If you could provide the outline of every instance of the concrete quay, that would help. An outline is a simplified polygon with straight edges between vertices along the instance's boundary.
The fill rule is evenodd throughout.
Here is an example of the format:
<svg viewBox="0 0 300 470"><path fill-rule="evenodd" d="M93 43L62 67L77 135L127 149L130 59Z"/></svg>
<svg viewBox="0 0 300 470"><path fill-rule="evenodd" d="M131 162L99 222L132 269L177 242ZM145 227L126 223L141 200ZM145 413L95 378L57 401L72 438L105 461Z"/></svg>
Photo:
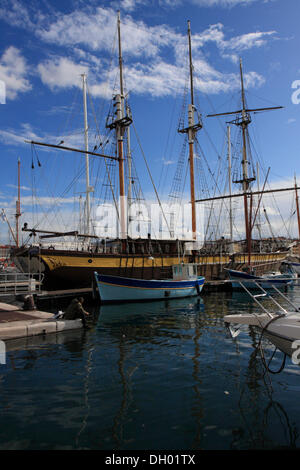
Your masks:
<svg viewBox="0 0 300 470"><path fill-rule="evenodd" d="M23 310L16 306L0 302L0 340L7 340L39 335L44 335L50 333L56 333L68 330L78 329L83 327L81 319L71 320L61 320L55 319L54 315L55 314L37 310Z"/></svg>

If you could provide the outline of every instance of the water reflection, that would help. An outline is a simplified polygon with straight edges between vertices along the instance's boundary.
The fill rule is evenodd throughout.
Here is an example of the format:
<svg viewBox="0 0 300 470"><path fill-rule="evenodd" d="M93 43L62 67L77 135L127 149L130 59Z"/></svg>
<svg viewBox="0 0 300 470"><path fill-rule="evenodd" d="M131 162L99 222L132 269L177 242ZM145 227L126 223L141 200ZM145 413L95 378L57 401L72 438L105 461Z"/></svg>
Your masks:
<svg viewBox="0 0 300 470"><path fill-rule="evenodd" d="M0 430L0 449L11 447L18 434L18 448L56 448L134 450L145 449L242 449L296 447L298 443L298 425L300 418L298 407L298 367L288 363L288 370L273 376L266 372L258 353L259 331L246 328L235 342L228 338L223 320L225 314L258 309L244 295L217 293L195 298L137 304L95 306L95 314L90 330L77 330L10 342L7 349L9 360L5 368L1 369L0 394L3 425ZM280 364L280 358L275 358L275 366Z"/></svg>

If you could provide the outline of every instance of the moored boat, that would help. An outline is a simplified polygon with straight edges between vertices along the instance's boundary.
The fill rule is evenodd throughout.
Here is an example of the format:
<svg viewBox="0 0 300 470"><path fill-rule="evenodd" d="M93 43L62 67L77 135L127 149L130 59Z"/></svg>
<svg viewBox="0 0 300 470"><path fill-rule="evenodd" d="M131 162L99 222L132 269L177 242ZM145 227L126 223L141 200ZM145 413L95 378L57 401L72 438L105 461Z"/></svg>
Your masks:
<svg viewBox="0 0 300 470"><path fill-rule="evenodd" d="M266 314L257 315L249 314L228 315L224 317L225 323L256 326L263 330L269 334L288 341L300 340L300 313L290 312L283 315L278 315L271 317Z"/></svg>
<svg viewBox="0 0 300 470"><path fill-rule="evenodd" d="M285 288L294 284L296 276L293 272L281 273L276 273L272 272L259 276L246 272L228 269L225 270L228 272L229 277L232 281L232 289L242 289L245 287L248 289L260 289L261 286L264 289L271 289L275 287L278 288Z"/></svg>
<svg viewBox="0 0 300 470"><path fill-rule="evenodd" d="M295 346L299 347L300 333L300 309L286 296L281 291L277 290L278 297L274 298L261 287L261 294L253 294L241 284L254 301L260 306L264 313L248 313L225 315L224 320L225 324L228 328L232 336L235 337L239 334L240 330L233 330L231 325L246 325L256 327L261 331L259 346L264 335L274 344L286 354L291 355ZM270 311L268 306L272 301L277 311ZM281 304L279 300L281 296L285 304ZM264 299L268 299L268 303L264 303ZM265 365L269 369L268 365L264 361ZM289 308L286 307L289 303Z"/></svg>
<svg viewBox="0 0 300 470"><path fill-rule="evenodd" d="M115 302L138 301L178 298L196 296L200 294L204 284L205 278L201 276L197 276L197 264L181 264L172 266L173 275L172 279L154 279L148 280L142 279L128 278L116 276L108 276L100 274L96 272L94 274L101 302Z"/></svg>

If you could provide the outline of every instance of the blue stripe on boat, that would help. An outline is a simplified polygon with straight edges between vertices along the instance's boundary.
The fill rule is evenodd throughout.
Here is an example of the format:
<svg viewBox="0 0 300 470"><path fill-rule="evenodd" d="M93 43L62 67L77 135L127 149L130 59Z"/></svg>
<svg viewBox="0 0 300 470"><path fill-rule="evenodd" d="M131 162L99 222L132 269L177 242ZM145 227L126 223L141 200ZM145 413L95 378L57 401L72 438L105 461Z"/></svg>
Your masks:
<svg viewBox="0 0 300 470"><path fill-rule="evenodd" d="M204 277L200 277L188 280L146 280L103 275L95 272L95 277L100 297L101 302L121 302L143 300L157 300L161 299L186 297L199 295L202 290L205 279Z"/></svg>
<svg viewBox="0 0 300 470"><path fill-rule="evenodd" d="M150 289L174 289L194 287L197 283L200 287L204 282L204 277L200 277L197 279L184 281L162 280L148 280L128 278L113 276L109 276L95 273L99 282L111 285L119 286L123 286L135 288Z"/></svg>

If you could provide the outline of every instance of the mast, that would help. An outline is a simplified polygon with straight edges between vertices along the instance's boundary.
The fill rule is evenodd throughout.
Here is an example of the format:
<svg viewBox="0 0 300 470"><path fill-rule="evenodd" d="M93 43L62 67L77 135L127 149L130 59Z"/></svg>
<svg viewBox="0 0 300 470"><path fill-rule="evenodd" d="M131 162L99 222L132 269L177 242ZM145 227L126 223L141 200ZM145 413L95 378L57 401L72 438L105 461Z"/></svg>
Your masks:
<svg viewBox="0 0 300 470"><path fill-rule="evenodd" d="M250 266L251 238L251 233L249 221L248 200L246 194L249 188L251 180L248 179L248 163L247 158L246 137L246 133L247 127L251 120L250 115L248 115L246 111L245 98L244 84L243 77L242 60L240 58L240 74L241 86L242 108L242 118L239 123L242 129L243 151L242 165L243 173L243 178L241 182L244 194L244 205L245 227L246 239L247 243L248 259L248 263Z"/></svg>
<svg viewBox="0 0 300 470"><path fill-rule="evenodd" d="M265 108L251 109L246 108L245 92L243 74L242 59L240 59L240 75L241 93L242 109L236 111L209 115L207 117L223 116L233 114L241 114L241 118L236 118L232 123L242 128L242 140L243 144L242 155L242 179L233 182L237 183L241 183L243 192L244 206L245 231L248 255L248 264L251 265L251 234L250 217L248 207L248 197L250 189L250 183L256 179L255 177L248 177L248 170L247 149L247 142L246 135L247 137L248 126L251 122L250 112L255 112L282 108L282 106Z"/></svg>
<svg viewBox="0 0 300 470"><path fill-rule="evenodd" d="M120 239L126 239L126 227L125 210L126 206L125 201L125 193L124 170L124 159L123 144L124 128L121 123L121 122L124 117L124 101L123 78L122 53L121 44L120 21L120 12L118 12L118 33L119 55L120 88L120 94L116 97L117 113L117 119L119 122L116 129L117 131L118 151L119 165L119 185L120 207Z"/></svg>
<svg viewBox="0 0 300 470"><path fill-rule="evenodd" d="M231 132L230 125L228 125L227 128L228 151L228 178L229 194L231 197L232 192L231 181ZM232 206L232 201L230 196L229 210L230 228L230 242L234 241L233 240L233 227Z"/></svg>
<svg viewBox="0 0 300 470"><path fill-rule="evenodd" d="M189 147L189 152L190 174L190 188L191 198L192 220L192 236L195 241L196 237L196 221L195 198L194 170L194 140L195 134L193 129L194 121L194 101L193 78L192 53L191 48L191 36L190 21L188 21L188 32L189 52L190 74L190 83L191 103L189 106L188 115L189 133L188 131Z"/></svg>
<svg viewBox="0 0 300 470"><path fill-rule="evenodd" d="M296 207L297 213L298 231L298 236L300 240L300 215L299 206L298 193L297 188L296 175L294 175L295 183L295 189Z"/></svg>
<svg viewBox="0 0 300 470"><path fill-rule="evenodd" d="M192 236L193 240L196 240L197 227L196 218L195 191L194 163L194 144L195 136L197 131L202 128L202 122L195 123L195 118L194 114L196 109L194 103L194 96L193 73L192 55L191 40L191 34L190 21L188 21L188 35L189 57L190 86L190 103L188 107L188 127L184 129L177 130L181 133L187 133L188 136L189 150L190 183L191 212L192 218Z"/></svg>
<svg viewBox="0 0 300 470"><path fill-rule="evenodd" d="M259 235L260 241L261 239L261 216L260 209L258 206L258 215L257 220L258 218L257 224L257 228ZM258 161L256 167L257 185L257 190L259 193L260 189L259 172L259 168Z"/></svg>
<svg viewBox="0 0 300 470"><path fill-rule="evenodd" d="M20 158L18 158L18 198L16 202L16 212L15 216L16 220L16 239L15 237L16 243L16 247L18 248L20 243L19 236L19 219L21 215L20 193Z"/></svg>
<svg viewBox="0 0 300 470"><path fill-rule="evenodd" d="M128 183L127 204L127 234L130 235L131 212L132 196L132 157L131 152L130 131L130 127L128 127L127 130L127 150L128 172ZM127 115L130 115L130 109L127 103L126 107L126 111Z"/></svg>
<svg viewBox="0 0 300 470"><path fill-rule="evenodd" d="M125 114L124 99L123 70L123 65L121 43L120 20L120 11L118 11L118 18L117 22L118 38L119 60L119 69L120 91L114 98L115 113L116 119L111 122L106 124L106 127L116 130L118 162L119 162L119 186L120 208L120 212L119 216L120 222L120 229L119 236L121 240L127 239L126 222L126 200L125 189L124 166L124 136L125 130L132 122L131 117Z"/></svg>
<svg viewBox="0 0 300 470"><path fill-rule="evenodd" d="M89 155L87 152L85 155L86 185L86 204L85 231L86 235L90 233L90 192L93 190L90 186L89 171ZM86 73L82 74L83 90L83 99L84 121L84 135L85 151L88 152L88 133L87 110L86 87Z"/></svg>

